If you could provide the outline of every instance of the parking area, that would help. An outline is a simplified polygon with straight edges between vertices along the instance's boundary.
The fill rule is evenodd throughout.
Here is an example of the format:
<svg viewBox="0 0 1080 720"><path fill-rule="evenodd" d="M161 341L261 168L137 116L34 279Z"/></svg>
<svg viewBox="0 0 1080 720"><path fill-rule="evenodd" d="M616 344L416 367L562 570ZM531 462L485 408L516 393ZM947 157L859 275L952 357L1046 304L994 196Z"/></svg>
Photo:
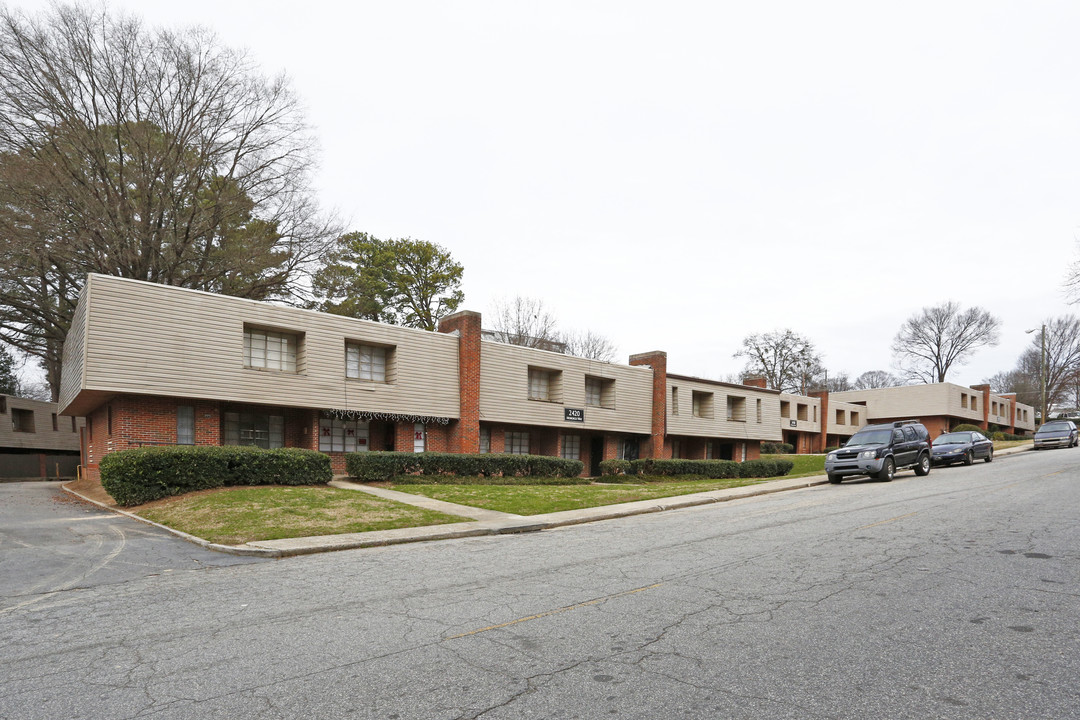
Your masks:
<svg viewBox="0 0 1080 720"><path fill-rule="evenodd" d="M115 583L166 573L190 571L223 566L267 561L262 559L241 557L209 551L151 526L97 508L76 499L63 492L58 482L16 482L0 484L0 613L33 604L57 593Z"/></svg>

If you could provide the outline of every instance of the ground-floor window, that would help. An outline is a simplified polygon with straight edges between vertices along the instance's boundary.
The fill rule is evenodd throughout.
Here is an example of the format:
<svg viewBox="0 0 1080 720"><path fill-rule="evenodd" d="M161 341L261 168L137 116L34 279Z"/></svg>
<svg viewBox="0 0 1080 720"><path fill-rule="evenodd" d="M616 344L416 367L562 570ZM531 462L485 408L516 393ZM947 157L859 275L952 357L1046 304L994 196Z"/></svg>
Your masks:
<svg viewBox="0 0 1080 720"><path fill-rule="evenodd" d="M677 439L672 440L671 447L672 448L671 453L672 459L680 459L682 454L681 445L681 441Z"/></svg>
<svg viewBox="0 0 1080 720"><path fill-rule="evenodd" d="M481 427L479 437L479 453L491 453L491 431L489 427Z"/></svg>
<svg viewBox="0 0 1080 720"><path fill-rule="evenodd" d="M621 459L633 461L639 459L639 441L635 438L624 438L620 443L620 447L619 458Z"/></svg>
<svg viewBox="0 0 1080 720"><path fill-rule="evenodd" d="M194 406L181 405L177 407L177 444L183 444L190 445L195 443L195 427Z"/></svg>
<svg viewBox="0 0 1080 720"><path fill-rule="evenodd" d="M706 441L705 452L705 459L714 459L714 442L710 440Z"/></svg>
<svg viewBox="0 0 1080 720"><path fill-rule="evenodd" d="M319 450L325 452L360 452L369 450L369 421L344 420L333 418L320 418L320 433Z"/></svg>
<svg viewBox="0 0 1080 720"><path fill-rule="evenodd" d="M562 441L561 457L565 459L569 459L580 460L580 435L564 435Z"/></svg>
<svg viewBox="0 0 1080 720"><path fill-rule="evenodd" d="M529 454L529 432L512 432L505 433L505 453L514 454Z"/></svg>
<svg viewBox="0 0 1080 720"><path fill-rule="evenodd" d="M260 413L226 412L224 426L224 445L254 445L265 449L280 448L284 446L284 416Z"/></svg>

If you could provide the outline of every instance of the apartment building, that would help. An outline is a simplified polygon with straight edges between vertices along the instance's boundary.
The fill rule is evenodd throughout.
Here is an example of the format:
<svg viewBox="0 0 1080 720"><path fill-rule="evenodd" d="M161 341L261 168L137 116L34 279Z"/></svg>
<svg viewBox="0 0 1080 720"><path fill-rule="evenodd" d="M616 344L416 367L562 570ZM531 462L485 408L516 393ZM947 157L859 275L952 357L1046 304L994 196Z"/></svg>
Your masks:
<svg viewBox="0 0 1080 720"><path fill-rule="evenodd" d="M975 424L987 431L992 425L1014 434L1031 434L1035 427L1035 411L1032 406L1017 402L1015 394L996 394L991 392L988 384L967 387L947 382L941 383L839 392L830 394L830 401L839 401L863 407L868 422L880 423L917 417L929 429L932 438L949 431L960 424Z"/></svg>
<svg viewBox="0 0 1080 720"><path fill-rule="evenodd" d="M811 392L809 396L781 393L780 399L783 442L791 444L795 453L822 453L826 448L840 446L867 421L865 407L835 400L826 392Z"/></svg>
<svg viewBox="0 0 1080 720"><path fill-rule="evenodd" d="M181 444L250 444L265 447L301 447L329 453L336 472L344 472L344 453L369 450L534 453L582 459L586 474L598 474L602 459L648 457L757 458L762 440L780 440L778 392L667 374L665 353L656 352L633 356L629 365L602 362L482 339L481 314L465 311L443 319L435 333L221 295L101 275L89 275L65 345L60 405L64 414L87 417L81 460L92 475L105 454L132 447ZM682 390L686 405L668 404Z"/></svg>
<svg viewBox="0 0 1080 720"><path fill-rule="evenodd" d="M79 463L79 446L80 432L84 422L81 418L62 416L57 403L29 399L0 394L0 479L74 477Z"/></svg>

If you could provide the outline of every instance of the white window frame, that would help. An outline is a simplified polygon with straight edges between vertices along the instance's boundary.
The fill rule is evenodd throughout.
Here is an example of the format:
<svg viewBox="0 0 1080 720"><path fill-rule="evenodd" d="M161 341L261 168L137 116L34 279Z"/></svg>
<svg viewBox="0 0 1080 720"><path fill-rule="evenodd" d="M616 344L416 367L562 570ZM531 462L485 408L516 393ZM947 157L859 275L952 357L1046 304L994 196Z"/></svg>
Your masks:
<svg viewBox="0 0 1080 720"><path fill-rule="evenodd" d="M585 377L585 402L586 406L595 407L602 407L603 383L600 378L589 377Z"/></svg>
<svg viewBox="0 0 1080 720"><path fill-rule="evenodd" d="M544 401L550 401L550 372L545 370L540 369L530 368L528 372L528 397L531 400Z"/></svg>
<svg viewBox="0 0 1080 720"><path fill-rule="evenodd" d="M194 406L188 405L179 405L177 408L177 437L176 441L178 445L195 445L195 419Z"/></svg>
<svg viewBox="0 0 1080 720"><path fill-rule="evenodd" d="M369 450L369 421L363 420L348 420L322 417L319 421L319 451L324 452L365 452Z"/></svg>
<svg viewBox="0 0 1080 720"><path fill-rule="evenodd" d="M562 445L560 453L562 458L567 459L580 460L581 453L580 449L581 441L581 436L576 434L569 434L562 437Z"/></svg>
<svg viewBox="0 0 1080 720"><path fill-rule="evenodd" d="M345 351L346 361L346 377L363 381L385 383L387 380L391 349L383 346L352 342L347 342Z"/></svg>
<svg viewBox="0 0 1080 720"><path fill-rule="evenodd" d="M488 454L491 452L491 431L490 427L485 427L481 426L479 432L479 453Z"/></svg>
<svg viewBox="0 0 1080 720"><path fill-rule="evenodd" d="M244 364L246 368L296 373L297 369L297 350L299 342L299 335L293 333L265 330L258 328L244 327Z"/></svg>

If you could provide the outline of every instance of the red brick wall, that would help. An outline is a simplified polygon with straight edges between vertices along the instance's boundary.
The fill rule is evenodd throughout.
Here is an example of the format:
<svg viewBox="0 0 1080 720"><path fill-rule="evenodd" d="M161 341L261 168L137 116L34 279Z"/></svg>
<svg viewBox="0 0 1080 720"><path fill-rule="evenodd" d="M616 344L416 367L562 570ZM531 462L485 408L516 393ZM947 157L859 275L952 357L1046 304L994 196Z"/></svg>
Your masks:
<svg viewBox="0 0 1080 720"><path fill-rule="evenodd" d="M970 389L981 391L982 395L982 406L981 408L982 420L979 425L983 431L987 431L989 426L988 420L990 409L990 387L987 383L980 385L972 385Z"/></svg>
<svg viewBox="0 0 1080 720"><path fill-rule="evenodd" d="M450 427L447 439L447 451L463 453L479 453L479 394L481 367L481 314L469 311L463 311L444 318L439 322L439 331L443 333L459 332L458 362L460 409L459 420Z"/></svg>
<svg viewBox="0 0 1080 720"><path fill-rule="evenodd" d="M648 366L652 368L653 373L650 441L642 444L641 457L658 458L670 458L670 448L665 444L666 432L666 405L667 395L666 352L656 351L632 355L628 363L633 366Z"/></svg>
<svg viewBox="0 0 1080 720"><path fill-rule="evenodd" d="M829 392L824 391L814 391L809 393L809 397L816 397L820 399L820 432L813 444L810 452L823 453L826 447L829 447L828 440L828 433L830 420L829 403Z"/></svg>

